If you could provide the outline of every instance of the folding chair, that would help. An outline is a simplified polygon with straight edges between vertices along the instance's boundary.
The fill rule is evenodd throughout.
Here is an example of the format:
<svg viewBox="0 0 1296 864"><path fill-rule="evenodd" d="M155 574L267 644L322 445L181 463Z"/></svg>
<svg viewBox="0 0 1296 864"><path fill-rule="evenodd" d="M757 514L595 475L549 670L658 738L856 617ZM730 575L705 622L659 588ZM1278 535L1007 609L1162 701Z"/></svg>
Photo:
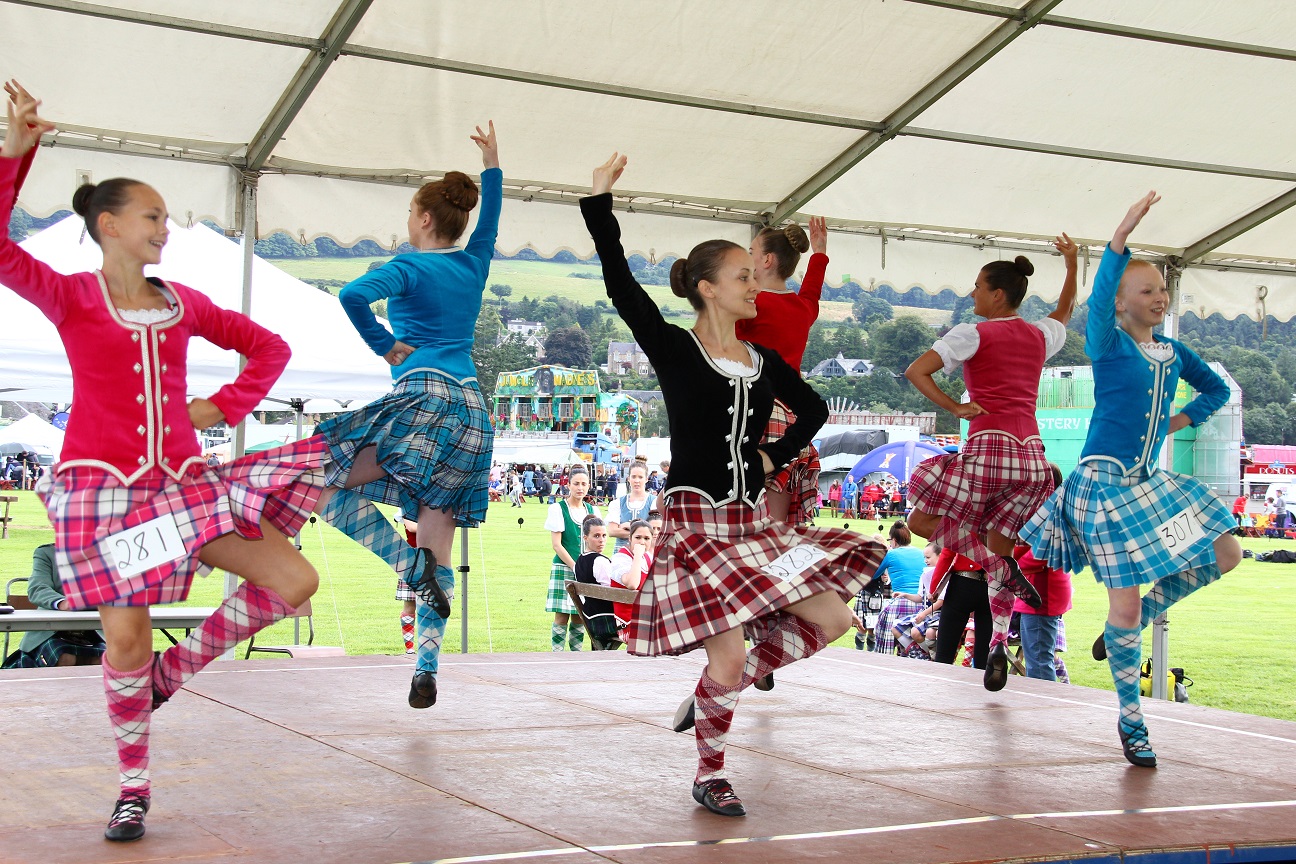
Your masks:
<svg viewBox="0 0 1296 864"><path fill-rule="evenodd" d="M576 609L590 636L593 650L616 650L623 645L617 634L616 618L610 605L615 602L633 604L639 595L637 590L599 585L567 580L565 586L568 595Z"/></svg>
<svg viewBox="0 0 1296 864"><path fill-rule="evenodd" d="M16 610L29 610L37 608L28 597L25 589L20 593L15 592L14 587L19 583L25 583L29 581L28 577L13 577L6 584L6 598L5 602ZM0 655L0 661L9 655L10 633L5 631L3 646L3 651Z"/></svg>
<svg viewBox="0 0 1296 864"><path fill-rule="evenodd" d="M309 598L299 606L294 614L288 617L293 618L294 636L293 645L268 647L255 645L255 636L249 639L244 659L248 659L253 651L260 652L284 654L294 658L307 657L343 657L345 653L341 647L333 646L313 646L314 635L311 604ZM300 626L302 618L306 620L308 631L307 643L302 644Z"/></svg>

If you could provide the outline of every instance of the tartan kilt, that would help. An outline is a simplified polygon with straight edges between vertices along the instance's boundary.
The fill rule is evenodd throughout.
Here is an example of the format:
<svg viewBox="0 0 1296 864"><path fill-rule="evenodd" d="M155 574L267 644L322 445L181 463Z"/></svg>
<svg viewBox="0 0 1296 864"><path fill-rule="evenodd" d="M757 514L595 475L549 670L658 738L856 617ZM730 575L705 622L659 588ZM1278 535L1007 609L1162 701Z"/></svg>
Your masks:
<svg viewBox="0 0 1296 864"><path fill-rule="evenodd" d="M1227 506L1194 477L1157 470L1126 477L1118 464L1103 460L1083 462L1033 516L1021 533L1022 539L1031 545L1033 553L1048 565L1075 574L1091 566L1096 580L1111 588L1134 587L1187 569L1215 563L1214 540L1237 526ZM1186 510L1201 524L1204 536L1172 554L1161 540L1157 529L1176 514Z"/></svg>
<svg viewBox="0 0 1296 864"><path fill-rule="evenodd" d="M375 445L377 463L387 476L356 488L366 499L400 507L405 514L417 514L420 507L452 511L459 526L475 527L485 519L489 499L488 484L494 438L485 401L475 382L463 384L432 372L413 372L397 382L392 392L352 412L329 419L315 429L327 438L333 463L328 469L328 484L343 486L359 450Z"/></svg>
<svg viewBox="0 0 1296 864"><path fill-rule="evenodd" d="M199 562L198 551L209 542L232 532L248 539L261 539L263 518L286 537L296 535L309 516L324 487L323 465L329 451L323 438L318 436L249 455L220 466L193 465L179 482L158 472L125 487L112 475L98 469L76 466L57 472L41 485L40 493L56 533L56 565L70 609L84 609L102 605L137 606L179 602L187 597L193 574L207 575L213 569ZM114 559L98 546L104 537L168 514L174 517L188 553L185 557L124 579L118 577Z"/></svg>
<svg viewBox="0 0 1296 864"><path fill-rule="evenodd" d="M943 536L946 530L957 530L960 535L993 530L1008 536L1015 535L1053 490L1053 480L1041 440L1035 436L1022 443L1008 434L989 432L970 437L961 452L923 461L913 469L908 495L914 506L926 513L943 517L940 532L931 540L953 546L955 538Z"/></svg>
<svg viewBox="0 0 1296 864"><path fill-rule="evenodd" d="M768 477L765 485L768 490L788 494L790 498L787 520L788 524L797 525L806 524L812 520L816 509L820 464L818 452L814 445L810 444L789 464ZM782 438L790 424L796 420L795 415L780 401L775 399L770 418L760 444Z"/></svg>
<svg viewBox="0 0 1296 864"><path fill-rule="evenodd" d="M663 509L664 523L651 570L640 590L628 632L627 651L639 655L680 654L696 649L707 638L741 626L755 643L764 639L777 624L777 611L825 590L834 592L846 603L871 579L885 552L883 547L845 529L789 525L771 520L764 498L754 508L740 501L715 507L697 492L673 491ZM772 575L763 568L788 551L800 545L814 545L828 557L785 579Z"/></svg>
<svg viewBox="0 0 1296 864"><path fill-rule="evenodd" d="M566 591L565 582L575 579L574 571L558 560L552 563L545 608L547 612L575 615L579 614Z"/></svg>
<svg viewBox="0 0 1296 864"><path fill-rule="evenodd" d="M874 653L895 654L897 647L896 637L893 630L900 618L915 615L923 609L923 605L903 597L896 596L889 600L880 614L874 629Z"/></svg>
<svg viewBox="0 0 1296 864"><path fill-rule="evenodd" d="M103 656L106 646L102 638L94 631L78 632L69 634L59 632L47 639L30 652L15 652L7 658L3 668L9 669L20 668L46 668L56 666L63 654L70 654L79 659L89 658L97 660ZM62 638L65 634L71 637L83 637L82 641L68 641ZM95 644L84 644L86 639Z"/></svg>

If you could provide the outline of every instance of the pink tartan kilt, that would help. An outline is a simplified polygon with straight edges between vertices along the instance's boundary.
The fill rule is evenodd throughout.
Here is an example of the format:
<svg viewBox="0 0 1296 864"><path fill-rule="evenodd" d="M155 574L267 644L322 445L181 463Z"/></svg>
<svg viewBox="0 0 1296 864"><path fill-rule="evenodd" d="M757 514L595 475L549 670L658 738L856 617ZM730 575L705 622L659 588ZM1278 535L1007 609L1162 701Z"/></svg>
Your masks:
<svg viewBox="0 0 1296 864"><path fill-rule="evenodd" d="M298 442L252 454L220 466L193 465L179 482L159 472L125 486L108 472L77 465L56 473L40 492L56 532L56 564L70 608L81 609L104 605L140 606L184 601L195 572L205 575L212 570L197 559L200 547L231 531L249 539L260 539L262 517L287 537L296 534L309 516L324 487L323 465L329 451L326 441L319 435ZM189 555L126 579L118 577L114 560L97 545L101 538L169 513L174 516Z"/></svg>
<svg viewBox="0 0 1296 864"><path fill-rule="evenodd" d="M639 655L680 654L696 649L704 639L741 626L754 641L760 641L774 623L775 612L817 593L832 591L848 603L873 576L886 550L881 546L845 529L792 526L772 521L763 498L755 509L740 501L716 507L696 492L671 492L663 510L664 524L651 570L641 588L628 634L627 651ZM763 568L793 547L810 543L827 553L827 559L786 581L766 573Z"/></svg>
<svg viewBox="0 0 1296 864"><path fill-rule="evenodd" d="M813 519L816 508L820 463L817 449L811 444L786 466L768 477L765 484L767 489L790 495L790 501L787 519L789 524L798 525L808 523ZM777 398L773 404L771 416L760 443L781 439L796 417Z"/></svg>
<svg viewBox="0 0 1296 864"><path fill-rule="evenodd" d="M927 460L915 467L910 480L909 497L915 507L929 514L948 518L944 525L957 524L960 530L980 534L992 529L1008 536L1016 535L1053 490L1053 479L1041 440L1035 436L1023 442L1008 434L990 432L971 436L960 452Z"/></svg>

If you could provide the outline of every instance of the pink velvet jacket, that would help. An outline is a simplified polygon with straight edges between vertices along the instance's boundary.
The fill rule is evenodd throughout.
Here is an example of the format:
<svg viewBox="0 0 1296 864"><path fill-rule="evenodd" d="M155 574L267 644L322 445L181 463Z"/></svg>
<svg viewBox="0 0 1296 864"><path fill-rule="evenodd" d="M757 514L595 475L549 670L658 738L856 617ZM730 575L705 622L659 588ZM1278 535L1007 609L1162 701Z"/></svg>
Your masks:
<svg viewBox="0 0 1296 864"><path fill-rule="evenodd" d="M75 400L58 468L89 466L109 472L126 486L158 470L178 480L190 465L202 462L200 445L187 409L186 366L188 340L194 335L247 356L247 365L237 379L209 397L230 424L236 424L260 402L288 363L291 350L281 338L242 315L216 306L204 294L177 283L165 283L177 305L177 315L152 326L125 321L114 306L101 272L61 275L8 239L7 227L20 184L35 150L22 160L0 158L0 223L0 282L39 308L58 330L71 365Z"/></svg>

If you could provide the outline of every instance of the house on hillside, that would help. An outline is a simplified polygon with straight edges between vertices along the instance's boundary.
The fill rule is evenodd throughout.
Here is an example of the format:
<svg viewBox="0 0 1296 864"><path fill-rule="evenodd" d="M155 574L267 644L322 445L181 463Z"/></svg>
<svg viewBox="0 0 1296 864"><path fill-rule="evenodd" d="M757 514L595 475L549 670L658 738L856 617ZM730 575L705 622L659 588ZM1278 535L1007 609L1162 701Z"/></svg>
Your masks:
<svg viewBox="0 0 1296 864"><path fill-rule="evenodd" d="M864 359L852 358L844 358L840 351L835 358L830 358L819 363L810 371L809 375L833 378L838 377L858 377L870 375L874 368L872 363Z"/></svg>
<svg viewBox="0 0 1296 864"><path fill-rule="evenodd" d="M496 344L500 344L511 336L519 336L524 344L533 348L537 360L545 359L544 341L547 335L546 328L542 322L527 321L522 319L510 319L499 334Z"/></svg>
<svg viewBox="0 0 1296 864"><path fill-rule="evenodd" d="M626 342L610 341L608 347L607 370L609 374L616 375L633 374L642 377L649 377L655 374L647 356L636 342Z"/></svg>

